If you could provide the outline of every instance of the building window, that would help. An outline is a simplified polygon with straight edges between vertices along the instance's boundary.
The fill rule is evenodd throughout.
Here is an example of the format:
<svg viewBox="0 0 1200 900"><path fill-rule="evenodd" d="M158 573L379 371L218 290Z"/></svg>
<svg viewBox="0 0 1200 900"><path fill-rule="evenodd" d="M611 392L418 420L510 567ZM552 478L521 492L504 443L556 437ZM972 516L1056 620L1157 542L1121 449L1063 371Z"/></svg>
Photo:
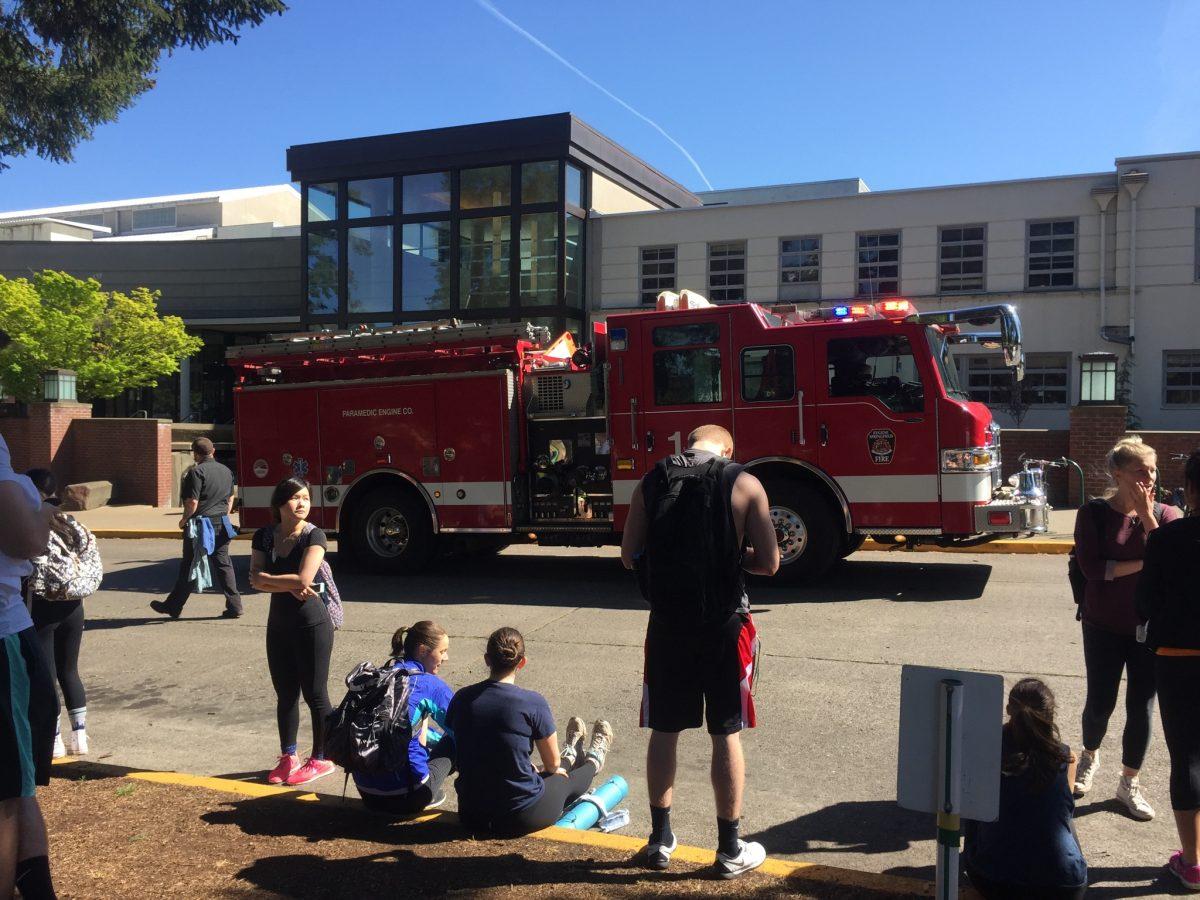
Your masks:
<svg viewBox="0 0 1200 900"><path fill-rule="evenodd" d="M780 243L780 300L820 299L820 270L821 236L807 236L803 237L781 238Z"/></svg>
<svg viewBox="0 0 1200 900"><path fill-rule="evenodd" d="M521 215L520 274L520 305L543 306L557 305L558 283L558 216L555 212Z"/></svg>
<svg viewBox="0 0 1200 900"><path fill-rule="evenodd" d="M143 230L165 228L174 228L176 224L176 207L163 207L159 208L133 210L131 224L132 230Z"/></svg>
<svg viewBox="0 0 1200 900"><path fill-rule="evenodd" d="M1069 401L1068 390L1070 367L1070 356L1066 353L1031 353L1026 355L1025 377L1021 383L1022 402L1032 407L1066 407Z"/></svg>
<svg viewBox="0 0 1200 900"><path fill-rule="evenodd" d="M449 212L451 205L451 181L449 172L436 172L404 176L402 182L402 210L405 215L418 215Z"/></svg>
<svg viewBox="0 0 1200 900"><path fill-rule="evenodd" d="M1195 281L1200 281L1200 208L1195 209L1195 236L1194 240L1195 244L1194 255L1195 268L1194 277Z"/></svg>
<svg viewBox="0 0 1200 900"><path fill-rule="evenodd" d="M449 221L404 224L402 233L403 243L401 304L403 311L423 311L450 309L450 252L451 234Z"/></svg>
<svg viewBox="0 0 1200 900"><path fill-rule="evenodd" d="M745 298L746 245L744 241L713 243L708 245L708 277L709 299L715 303L730 302L743 302Z"/></svg>
<svg viewBox="0 0 1200 900"><path fill-rule="evenodd" d="M347 229L347 305L349 314L391 312L393 308L393 254L392 238L393 230L391 226L373 226Z"/></svg>
<svg viewBox="0 0 1200 900"><path fill-rule="evenodd" d="M320 183L307 185L306 192L307 220L310 224L319 222L334 221L337 217L337 205L338 187L337 183Z"/></svg>
<svg viewBox="0 0 1200 900"><path fill-rule="evenodd" d="M554 160L524 164L521 168L521 203L525 205L556 202L558 197L558 179L559 163Z"/></svg>
<svg viewBox="0 0 1200 900"><path fill-rule="evenodd" d="M1012 397L1013 381L1013 370L1005 366L1003 356L998 355L974 355L965 357L966 365L966 390L971 401L983 403L991 407L1000 407L1008 405Z"/></svg>
<svg viewBox="0 0 1200 900"><path fill-rule="evenodd" d="M939 229L939 291L944 294L984 290L985 229L983 225L944 227Z"/></svg>
<svg viewBox="0 0 1200 900"><path fill-rule="evenodd" d="M1110 354L1088 354L1081 357L1081 371L1080 404L1110 404L1116 402L1117 358Z"/></svg>
<svg viewBox="0 0 1200 900"><path fill-rule="evenodd" d="M583 304L584 229L584 220L568 212L566 218L565 251L565 302L570 307L581 308Z"/></svg>
<svg viewBox="0 0 1200 900"><path fill-rule="evenodd" d="M643 304L654 304L659 293L663 291L674 290L676 285L676 247L645 247L640 249L640 299Z"/></svg>
<svg viewBox="0 0 1200 900"><path fill-rule="evenodd" d="M565 176L566 198L567 203L581 209L584 203L584 182L582 170L567 163Z"/></svg>
<svg viewBox="0 0 1200 900"><path fill-rule="evenodd" d="M338 314L338 243L336 230L331 229L309 230L306 235L307 259L307 305L309 316L330 316Z"/></svg>
<svg viewBox="0 0 1200 900"><path fill-rule="evenodd" d="M741 351L741 390L743 401L750 402L789 401L795 396L794 356L792 346L776 346L751 348Z"/></svg>
<svg viewBox="0 0 1200 900"><path fill-rule="evenodd" d="M69 221L80 224L96 226L103 226L104 222L104 218L103 214L93 214L81 215L67 214L63 217Z"/></svg>
<svg viewBox="0 0 1200 900"><path fill-rule="evenodd" d="M1076 222L1072 219L1028 223L1027 254L1027 287L1033 289L1070 288L1076 285Z"/></svg>
<svg viewBox="0 0 1200 900"><path fill-rule="evenodd" d="M898 294L900 285L899 273L901 238L899 230L857 235L857 296L871 298Z"/></svg>
<svg viewBox="0 0 1200 900"><path fill-rule="evenodd" d="M460 174L460 209L476 209L509 206L511 202L511 168L506 165L462 170Z"/></svg>
<svg viewBox="0 0 1200 900"><path fill-rule="evenodd" d="M509 306L511 225L508 215L460 220L459 307L465 311Z"/></svg>
<svg viewBox="0 0 1200 900"><path fill-rule="evenodd" d="M1200 349L1190 351L1165 351L1163 370L1163 402L1165 406L1200 406Z"/></svg>
<svg viewBox="0 0 1200 900"><path fill-rule="evenodd" d="M348 218L390 217L393 212L394 191L392 178L378 178L366 180L352 180L347 183Z"/></svg>

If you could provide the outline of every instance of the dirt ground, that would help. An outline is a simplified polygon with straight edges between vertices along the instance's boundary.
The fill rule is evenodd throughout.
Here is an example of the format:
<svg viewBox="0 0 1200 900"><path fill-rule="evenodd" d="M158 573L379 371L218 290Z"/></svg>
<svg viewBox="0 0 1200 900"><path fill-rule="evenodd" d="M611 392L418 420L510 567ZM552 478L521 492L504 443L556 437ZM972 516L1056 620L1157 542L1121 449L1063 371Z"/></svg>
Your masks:
<svg viewBox="0 0 1200 900"><path fill-rule="evenodd" d="M53 873L60 898L263 897L363 898L387 896L521 898L680 897L725 894L756 898L845 898L865 896L861 889L752 874L731 883L712 879L704 866L677 862L668 873L654 873L635 868L625 853L543 840L483 841L467 838L452 819L419 823L394 822L363 811L357 803L301 802L287 798L250 798L198 789L161 785L123 778L91 776L74 780L57 778L39 794L51 837ZM872 893L866 896L883 898L909 895Z"/></svg>

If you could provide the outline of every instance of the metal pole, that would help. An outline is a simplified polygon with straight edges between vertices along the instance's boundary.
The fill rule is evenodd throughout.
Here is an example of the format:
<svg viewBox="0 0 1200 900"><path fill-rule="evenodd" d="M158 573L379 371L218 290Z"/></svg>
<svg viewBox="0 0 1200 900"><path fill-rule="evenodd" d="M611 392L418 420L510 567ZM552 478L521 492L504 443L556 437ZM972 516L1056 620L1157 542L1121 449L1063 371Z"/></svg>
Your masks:
<svg viewBox="0 0 1200 900"><path fill-rule="evenodd" d="M941 680L939 688L939 733L936 892L938 900L957 900L959 892L959 858L961 790L963 683L954 679Z"/></svg>

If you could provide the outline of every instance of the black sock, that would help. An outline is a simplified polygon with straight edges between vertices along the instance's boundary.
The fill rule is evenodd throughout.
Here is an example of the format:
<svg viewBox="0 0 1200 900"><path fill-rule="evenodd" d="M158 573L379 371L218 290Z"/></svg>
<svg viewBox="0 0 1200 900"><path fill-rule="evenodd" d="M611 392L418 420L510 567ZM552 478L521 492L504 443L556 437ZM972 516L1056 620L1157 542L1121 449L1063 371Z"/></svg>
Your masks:
<svg viewBox="0 0 1200 900"><path fill-rule="evenodd" d="M18 862L15 872L15 883L17 889L24 900L56 900L56 896L53 886L50 871L48 856L39 856L25 859Z"/></svg>
<svg viewBox="0 0 1200 900"><path fill-rule="evenodd" d="M650 835L649 842L667 845L671 844L673 837L670 821L670 807L657 807L651 804L650 809L652 824L652 830Z"/></svg>
<svg viewBox="0 0 1200 900"><path fill-rule="evenodd" d="M730 857L737 856L739 852L739 827L740 819L727 820L717 817L718 829L718 852Z"/></svg>

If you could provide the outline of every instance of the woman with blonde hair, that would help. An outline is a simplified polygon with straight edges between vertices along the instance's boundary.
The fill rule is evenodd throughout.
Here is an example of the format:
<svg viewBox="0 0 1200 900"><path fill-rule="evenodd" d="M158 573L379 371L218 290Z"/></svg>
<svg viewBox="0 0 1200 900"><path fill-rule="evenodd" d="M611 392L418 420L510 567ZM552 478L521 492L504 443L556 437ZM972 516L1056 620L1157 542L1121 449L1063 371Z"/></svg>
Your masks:
<svg viewBox="0 0 1200 900"><path fill-rule="evenodd" d="M1083 747L1074 784L1075 796L1084 796L1091 788L1100 763L1100 747L1117 700L1123 673L1127 679L1125 700L1126 720L1122 738L1122 773L1115 795L1136 820L1149 821L1155 811L1142 793L1138 778L1150 740L1155 693L1154 654L1138 640L1139 620L1134 600L1148 535L1164 523L1181 517L1178 509L1155 502L1157 460L1155 450L1133 434L1118 441L1107 456L1108 472L1114 485L1105 498L1092 500L1078 511L1075 527L1075 558L1086 581L1080 611L1086 678L1086 700L1082 718Z"/></svg>

